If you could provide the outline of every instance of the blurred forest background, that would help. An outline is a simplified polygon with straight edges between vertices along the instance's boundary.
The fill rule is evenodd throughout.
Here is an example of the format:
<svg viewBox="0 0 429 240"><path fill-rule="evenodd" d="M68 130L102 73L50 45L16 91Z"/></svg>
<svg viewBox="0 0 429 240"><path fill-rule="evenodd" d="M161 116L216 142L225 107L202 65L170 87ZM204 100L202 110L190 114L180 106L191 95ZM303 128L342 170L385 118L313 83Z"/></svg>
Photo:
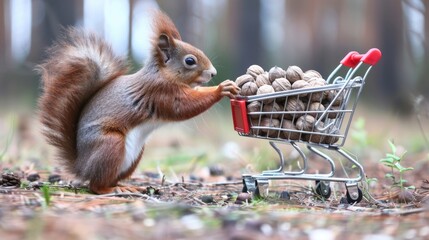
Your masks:
<svg viewBox="0 0 429 240"><path fill-rule="evenodd" d="M305 69L316 69L326 77L349 51L354 50L363 53L375 46L383 52L383 58L372 72L364 92L363 102L369 102L374 106L403 113L412 110L413 101L420 95L429 95L429 82L426 78L429 74L429 16L427 12L429 1L417 0L325 0L321 1L307 0L236 0L232 1L222 0L77 0L59 1L55 0L0 0L0 108L14 110L20 108L33 109L36 105L39 88L39 79L33 67L42 61L46 49L56 38L63 26L81 26L87 29L96 31L112 43L114 50L119 54L127 54L136 69L142 65L147 54L150 19L148 12L153 8L160 8L169 14L177 26L184 40L202 49L212 60L219 73L211 84L215 84L226 79L234 79L245 72L247 67L252 64L258 64L267 69L275 65L285 68L290 65L297 65Z"/></svg>

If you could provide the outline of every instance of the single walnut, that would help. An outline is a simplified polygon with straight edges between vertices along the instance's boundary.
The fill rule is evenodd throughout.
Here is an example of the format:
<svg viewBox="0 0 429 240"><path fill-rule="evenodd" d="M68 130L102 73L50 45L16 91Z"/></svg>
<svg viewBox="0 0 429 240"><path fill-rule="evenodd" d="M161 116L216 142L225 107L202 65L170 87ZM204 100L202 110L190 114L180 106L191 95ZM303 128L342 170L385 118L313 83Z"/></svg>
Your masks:
<svg viewBox="0 0 429 240"><path fill-rule="evenodd" d="M270 85L262 85L257 91L257 95L273 93L275 92L272 86ZM273 98L269 98L264 100L263 99L263 103L267 104L273 102L274 99Z"/></svg>
<svg viewBox="0 0 429 240"><path fill-rule="evenodd" d="M296 98L292 97L290 97L287 102L286 105L286 109L289 111L304 111L305 109L305 104L300 100Z"/></svg>
<svg viewBox="0 0 429 240"><path fill-rule="evenodd" d="M307 82L309 83L311 87L316 87L323 86L327 85L327 82L322 78L312 77L314 78L312 78Z"/></svg>
<svg viewBox="0 0 429 240"><path fill-rule="evenodd" d="M311 103L308 110L309 110L309 113L307 113L317 119L318 118L322 115L325 109L325 107L319 102L314 102L312 103Z"/></svg>
<svg viewBox="0 0 429 240"><path fill-rule="evenodd" d="M269 71L269 78L270 82L275 82L273 81L279 78L285 78L286 74L286 71L279 67L275 66L276 67L272 67Z"/></svg>
<svg viewBox="0 0 429 240"><path fill-rule="evenodd" d="M323 143L324 140L326 136L326 133L319 130L315 124L317 121L315 120L313 125L312 133L308 133L304 134L301 135L301 140L308 142L317 143ZM319 123L320 127L323 127L325 125L323 124L325 123L321 122Z"/></svg>
<svg viewBox="0 0 429 240"><path fill-rule="evenodd" d="M341 109L340 106L332 106L329 108L328 109L329 104L325 104L324 106L326 110L327 108L328 113L328 115L327 113L329 119L335 119L339 117L341 113L341 112L338 111Z"/></svg>
<svg viewBox="0 0 429 240"><path fill-rule="evenodd" d="M291 120L289 119L294 119L296 120L300 115L301 117L302 113L295 113L298 111L304 111L305 109L305 104L300 100L296 98L291 97L287 99L286 106L286 110L292 113L285 114L284 117L285 118Z"/></svg>
<svg viewBox="0 0 429 240"><path fill-rule="evenodd" d="M250 82L254 82L255 80L252 76L248 74L246 74L239 76L235 81L236 85L241 88L245 83Z"/></svg>
<svg viewBox="0 0 429 240"><path fill-rule="evenodd" d="M289 66L286 71L286 79L290 80L289 81L289 82L294 83L295 81L302 80L304 76L302 69L297 66Z"/></svg>
<svg viewBox="0 0 429 240"><path fill-rule="evenodd" d="M307 81L302 80L298 80L294 82L291 87L292 90L307 88L309 87L309 83L305 82ZM298 96L302 97L306 97L307 95L307 93L303 93Z"/></svg>
<svg viewBox="0 0 429 240"><path fill-rule="evenodd" d="M294 82L291 87L293 90L298 89L306 88L310 86L309 83L303 80L298 80Z"/></svg>
<svg viewBox="0 0 429 240"><path fill-rule="evenodd" d="M265 129L260 129L259 134L265 136L273 137L277 137L277 136L279 132L278 130L267 129L270 128L279 128L280 126L280 122L278 119L274 119L265 117L266 118L262 118L261 123L261 127L269 127Z"/></svg>
<svg viewBox="0 0 429 240"><path fill-rule="evenodd" d="M266 72L261 74L256 77L256 83L258 87L260 87L264 85L271 85L271 81L270 83L269 78L268 72L267 74Z"/></svg>
<svg viewBox="0 0 429 240"><path fill-rule="evenodd" d="M291 85L289 81L285 78L276 78L272 83L272 85L276 93L277 92L289 90L291 89Z"/></svg>
<svg viewBox="0 0 429 240"><path fill-rule="evenodd" d="M304 74L303 80L309 81L310 79L314 77L318 78L322 78L321 74L315 70L307 70Z"/></svg>
<svg viewBox="0 0 429 240"><path fill-rule="evenodd" d="M285 139L294 140L299 140L300 133L296 132L294 132L294 130L296 131L297 130L295 126L292 121L284 119L282 125L281 129L288 129L284 131L283 132L283 136ZM293 130L291 131L286 131L288 130Z"/></svg>
<svg viewBox="0 0 429 240"><path fill-rule="evenodd" d="M260 112L262 111L261 107L261 103L258 101L252 101L254 102L250 102L247 106L247 108L248 116L252 119L259 119L260 115L261 114L252 114L250 113L256 112Z"/></svg>
<svg viewBox="0 0 429 240"><path fill-rule="evenodd" d="M264 69L258 65L252 65L247 69L246 74L247 74L251 75L256 81L256 77L261 74L264 73Z"/></svg>
<svg viewBox="0 0 429 240"><path fill-rule="evenodd" d="M307 94L308 98L310 102L322 102L325 97L325 91L319 91L315 92L312 92Z"/></svg>
<svg viewBox="0 0 429 240"><path fill-rule="evenodd" d="M240 95L244 96L248 96L255 95L257 93L258 87L255 82L247 82L242 86L240 91Z"/></svg>
<svg viewBox="0 0 429 240"><path fill-rule="evenodd" d="M335 100L333 104L334 106L338 106L342 105L343 102L345 98L345 90L344 90L339 94L338 94L338 90L329 90L331 91L327 91L326 98L329 102L329 103L333 101L336 95L338 95L338 96L336 100Z"/></svg>
<svg viewBox="0 0 429 240"><path fill-rule="evenodd" d="M309 99L312 102L316 101L319 102L323 101L326 97L328 93L328 91L316 91L318 92L314 92L308 93ZM309 83L309 88L315 88L324 86L327 84L326 81L320 78L312 78Z"/></svg>
<svg viewBox="0 0 429 240"><path fill-rule="evenodd" d="M260 126L260 119L258 114L257 116L259 117L255 118L251 118L250 121L250 125L251 123L250 128L251 128L250 131L251 134L257 135L260 130L255 128Z"/></svg>
<svg viewBox="0 0 429 240"><path fill-rule="evenodd" d="M329 134L330 134L329 136L325 136L325 137L322 142L322 143L330 145L332 145L339 141L339 136L335 136L335 135L339 135L340 133L338 129L339 128L334 127L330 132Z"/></svg>
<svg viewBox="0 0 429 240"><path fill-rule="evenodd" d="M261 103L258 101L252 101L254 102L250 102L247 106L247 111L250 112L258 112L262 110L261 107Z"/></svg>
<svg viewBox="0 0 429 240"><path fill-rule="evenodd" d="M264 104L263 108L263 112L278 112L282 110L280 106L275 102L273 102L269 104ZM265 114L265 117L272 118L276 118L276 119L280 117L281 115L282 114L278 114L272 113L274 114Z"/></svg>
<svg viewBox="0 0 429 240"><path fill-rule="evenodd" d="M303 141L315 143L323 143L324 139L325 139L325 135L314 133L310 133L312 134L302 134L302 136L301 138Z"/></svg>
<svg viewBox="0 0 429 240"><path fill-rule="evenodd" d="M304 115L300 117L299 117L296 123L296 127L298 130L311 131L313 130L313 127L316 121L314 117L310 115Z"/></svg>

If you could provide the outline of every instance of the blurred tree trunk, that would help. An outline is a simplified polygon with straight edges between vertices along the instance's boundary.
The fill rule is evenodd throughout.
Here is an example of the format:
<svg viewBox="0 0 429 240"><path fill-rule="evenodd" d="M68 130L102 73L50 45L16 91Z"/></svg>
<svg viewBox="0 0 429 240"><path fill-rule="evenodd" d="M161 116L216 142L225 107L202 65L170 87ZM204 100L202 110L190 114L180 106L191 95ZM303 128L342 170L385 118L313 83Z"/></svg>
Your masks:
<svg viewBox="0 0 429 240"><path fill-rule="evenodd" d="M423 74L421 74L421 77L417 86L419 90L420 89L425 90L425 91L420 93L425 95L426 98L429 98L429 68L426 66L429 66L429 2L427 1L423 1L423 2L425 6L425 12L424 16L425 20L425 27L424 46L425 50L424 57L424 63Z"/></svg>
<svg viewBox="0 0 429 240"><path fill-rule="evenodd" d="M40 20L38 24L33 27L32 38L32 45L29 59L33 61L40 61L40 57L46 48L46 47L51 45L56 38L63 27L72 26L76 25L83 15L83 0L68 1L48 0L44 0L43 2L33 1L34 4L33 9L33 18L40 17L40 13L45 12L44 18ZM39 9L44 7L44 11Z"/></svg>
<svg viewBox="0 0 429 240"><path fill-rule="evenodd" d="M5 1L0 1L0 71L2 71L6 63L6 41L5 22Z"/></svg>
<svg viewBox="0 0 429 240"><path fill-rule="evenodd" d="M232 20L236 25L236 36L237 36L234 54L239 60L234 68L234 75L237 76L243 74L250 65L254 64L258 64L265 68L269 66L264 66L262 57L263 55L263 49L261 37L260 0L237 0L232 2L232 8L234 15L232 16Z"/></svg>
<svg viewBox="0 0 429 240"><path fill-rule="evenodd" d="M379 41L380 41L379 46L384 46L381 50L383 54L382 60L377 66L380 70L382 78L377 79L377 85L373 95L377 97L377 102L390 106L394 106L398 110L408 110L408 107L406 97L407 91L402 88L400 80L402 81L407 80L402 78L402 70L401 72L403 61L402 62L403 52L403 17L401 1L379 0L374 5L377 9L376 24L378 25Z"/></svg>
<svg viewBox="0 0 429 240"><path fill-rule="evenodd" d="M190 34L187 30L187 20L191 18L189 17L191 13L189 10L192 3L193 5L192 1L186 0L177 0L173 1L167 0L158 0L158 3L161 9L162 10L166 12L168 16L172 19L183 39L184 40L188 42L187 37L189 33Z"/></svg>
<svg viewBox="0 0 429 240"><path fill-rule="evenodd" d="M343 0L327 0L323 1L315 1L312 5L313 7L308 11L311 13L310 20L311 21L309 25L313 27L310 38L312 50L308 60L311 64L311 68L316 69L329 69L333 66L331 61L333 60L337 61L338 51L337 47L338 40L339 18L339 12L340 14Z"/></svg>

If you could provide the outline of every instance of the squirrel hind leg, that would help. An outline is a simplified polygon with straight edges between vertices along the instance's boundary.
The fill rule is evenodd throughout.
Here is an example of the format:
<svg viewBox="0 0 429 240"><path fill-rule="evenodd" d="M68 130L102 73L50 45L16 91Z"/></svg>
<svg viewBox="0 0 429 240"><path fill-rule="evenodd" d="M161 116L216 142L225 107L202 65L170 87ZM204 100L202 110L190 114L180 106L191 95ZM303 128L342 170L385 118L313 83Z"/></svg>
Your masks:
<svg viewBox="0 0 429 240"><path fill-rule="evenodd" d="M111 133L109 134L103 135L102 139L95 145L99 147L90 151L93 152L87 162L91 163L89 181L89 185L90 191L99 194L103 194L115 192L140 192L137 187L125 187L118 185L118 182L123 179L128 178L135 170L143 153L143 148L136 159L127 170L121 172L121 167L124 161L125 147L123 135L116 133ZM110 166L107 169L106 166Z"/></svg>
<svg viewBox="0 0 429 240"><path fill-rule="evenodd" d="M118 178L123 160L124 152L125 154L124 139L121 134L115 132L113 133L99 135L95 142L87 142L81 145L86 145L86 148L83 150L88 157L83 157L80 161L82 164L78 167L77 171L83 174L85 179L89 180L89 188L92 193L100 194L113 193L119 180Z"/></svg>

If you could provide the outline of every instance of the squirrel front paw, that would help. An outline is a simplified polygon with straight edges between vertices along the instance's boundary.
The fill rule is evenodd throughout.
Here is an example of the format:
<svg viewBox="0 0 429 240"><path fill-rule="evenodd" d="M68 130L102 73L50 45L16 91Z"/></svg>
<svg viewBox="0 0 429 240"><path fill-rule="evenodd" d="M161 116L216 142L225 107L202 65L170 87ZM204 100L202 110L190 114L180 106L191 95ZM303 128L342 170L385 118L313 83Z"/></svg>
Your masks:
<svg viewBox="0 0 429 240"><path fill-rule="evenodd" d="M235 98L235 96L239 94L240 89L234 81L228 80L226 80L224 81L218 85L218 89L220 89L221 95L222 96L226 96L230 98Z"/></svg>

